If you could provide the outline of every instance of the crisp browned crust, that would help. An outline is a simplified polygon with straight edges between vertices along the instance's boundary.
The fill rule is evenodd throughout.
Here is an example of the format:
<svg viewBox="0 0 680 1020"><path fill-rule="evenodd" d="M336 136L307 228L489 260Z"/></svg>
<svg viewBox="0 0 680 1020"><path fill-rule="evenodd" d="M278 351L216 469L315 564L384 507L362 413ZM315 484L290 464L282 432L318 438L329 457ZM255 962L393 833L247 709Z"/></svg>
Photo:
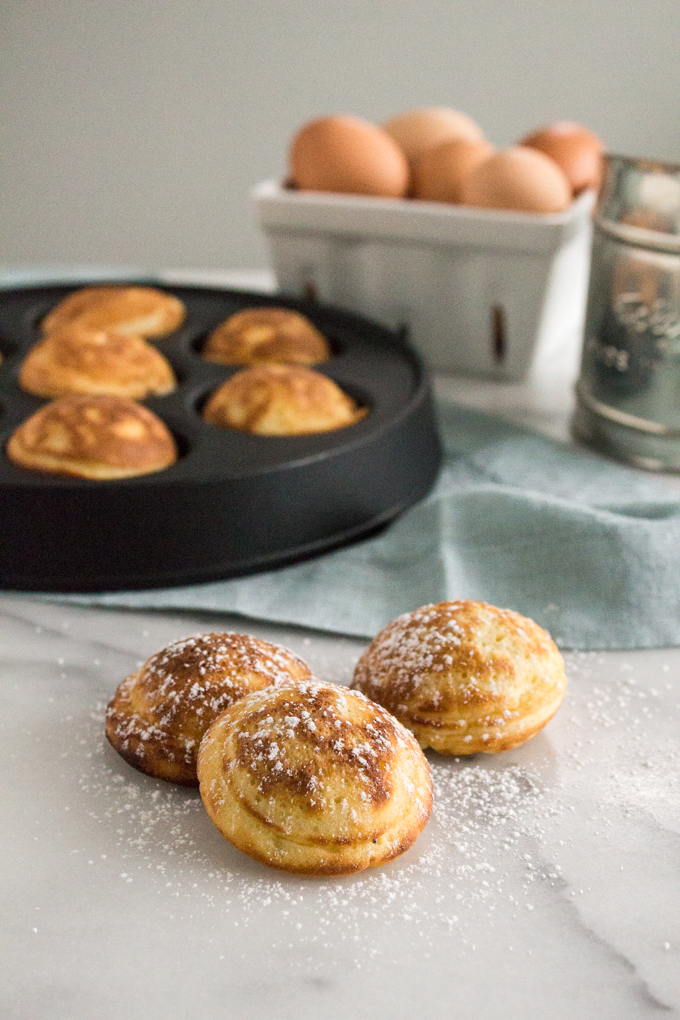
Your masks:
<svg viewBox="0 0 680 1020"><path fill-rule="evenodd" d="M108 707L106 722L106 735L113 746L130 765L147 774L178 784L197 786L196 759L201 739L211 723L223 710L248 694L271 684L308 679L311 674L306 664L289 650L247 635L228 633L208 633L176 641L151 657L141 668L122 682Z"/></svg>
<svg viewBox="0 0 680 1020"><path fill-rule="evenodd" d="M311 365L325 361L331 357L330 347L323 336L306 317L290 309L276 307L247 308L236 313L215 329L207 338L202 354L206 360L223 364L260 365L280 363Z"/></svg>
<svg viewBox="0 0 680 1020"><path fill-rule="evenodd" d="M214 392L204 408L203 416L209 423L228 428L265 435L302 435L335 430L355 424L366 415L366 409L361 408L330 379L313 370L299 366L270 365L239 371Z"/></svg>
<svg viewBox="0 0 680 1020"><path fill-rule="evenodd" d="M241 700L221 714L206 733L199 752L198 771L202 800L214 824L233 845L263 864L296 874L317 875L343 875L384 864L410 848L425 825L432 807L432 784L428 764L413 736L383 709L357 693L336 685L308 681L265 689Z"/></svg>
<svg viewBox="0 0 680 1020"><path fill-rule="evenodd" d="M177 329L186 316L183 303L172 295L155 288L135 286L102 286L83 288L73 292L60 302L41 322L43 333L47 334L59 328L76 323L87 328L108 330L145 337L161 337Z"/></svg>
<svg viewBox="0 0 680 1020"><path fill-rule="evenodd" d="M140 399L152 394L163 395L175 390L176 382L172 367L163 355L139 336L86 328L76 323L53 331L29 351L20 368L19 384L25 391L42 397L53 398L71 394L101 394Z"/></svg>
<svg viewBox="0 0 680 1020"><path fill-rule="evenodd" d="M421 746L456 755L507 750L526 741L544 727L562 702L566 683L563 659L550 636L531 619L478 601L455 601L428 605L395 619L377 635L356 666L352 686L389 710L416 734Z"/></svg>
<svg viewBox="0 0 680 1020"><path fill-rule="evenodd" d="M156 472L170 466L177 458L175 443L165 424L148 409L126 398L110 396L79 396L60 398L42 407L18 427L8 441L6 451L9 459L18 465L31 470L98 480L122 478Z"/></svg>

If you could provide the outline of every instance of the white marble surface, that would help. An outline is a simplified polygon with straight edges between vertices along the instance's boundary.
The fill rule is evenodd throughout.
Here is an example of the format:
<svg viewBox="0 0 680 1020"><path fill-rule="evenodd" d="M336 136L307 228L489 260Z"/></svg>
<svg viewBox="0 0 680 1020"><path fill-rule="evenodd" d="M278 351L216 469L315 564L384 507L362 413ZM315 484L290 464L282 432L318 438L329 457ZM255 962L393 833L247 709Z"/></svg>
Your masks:
<svg viewBox="0 0 680 1020"><path fill-rule="evenodd" d="M7 598L0 601L3 787L2 832L3 972L0 1001L2 1020L255 1020L270 1017L393 1020L421 1015L437 1020L518 1020L531 1016L569 1020L633 1020L680 1015L680 651L566 655L570 682L565 705L543 733L513 753L458 761L430 756L438 792L435 813L419 841L402 859L374 872L338 880L297 879L264 869L232 848L213 828L195 793L137 774L105 743L102 710L120 680L137 662L177 636L213 628L243 629L293 647L323 678L347 684L362 643L224 618L93 610Z"/></svg>
<svg viewBox="0 0 680 1020"><path fill-rule="evenodd" d="M88 609L9 597L0 600L0 690L2 694L2 969L0 1013L2 1020L295 1020L400 1020L420 1015L431 1020L643 1020L680 1015L680 650L566 655L570 686L563 707L543 733L514 752L456 762L430 755L437 791L434 815L415 847L392 865L342 880L301 880L264 869L229 846L207 820L197 793L152 780L127 767L103 739L103 709L118 683L138 662L178 636L210 629L241 629L291 646L325 679L348 684L362 642L233 618ZM440 391L566 438L577 349L572 343L524 383L501 386L451 379L438 380Z"/></svg>

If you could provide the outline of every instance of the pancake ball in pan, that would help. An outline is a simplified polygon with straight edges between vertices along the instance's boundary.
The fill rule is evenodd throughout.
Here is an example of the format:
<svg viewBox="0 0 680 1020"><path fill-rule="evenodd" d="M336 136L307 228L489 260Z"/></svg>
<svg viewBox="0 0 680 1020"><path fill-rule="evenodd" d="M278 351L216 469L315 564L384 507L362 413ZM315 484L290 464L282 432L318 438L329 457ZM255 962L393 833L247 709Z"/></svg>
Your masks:
<svg viewBox="0 0 680 1020"><path fill-rule="evenodd" d="M101 481L125 478L157 472L167 468L177 460L177 449L173 436L160 418L140 404L123 397L78 395L63 397L44 405L14 431L6 447L7 456L16 465L33 471Z"/></svg>
<svg viewBox="0 0 680 1020"><path fill-rule="evenodd" d="M34 346L25 357L19 372L19 383L23 391L46 398L54 398L70 394L100 394L140 399L151 395L162 396L176 389L176 379L171 365L161 353L139 336L83 327L76 323L56 330Z"/></svg>
<svg viewBox="0 0 680 1020"><path fill-rule="evenodd" d="M111 330L146 337L160 338L176 330L183 322L186 314L184 304L175 296L155 288L140 286L96 286L82 288L71 293L61 301L46 315L41 324L42 331L46 335L58 328L76 323L87 328Z"/></svg>
<svg viewBox="0 0 680 1020"><path fill-rule="evenodd" d="M299 366L270 365L238 371L213 393L203 409L203 417L209 423L223 427L268 436L301 435L327 432L351 426L364 418L368 411L361 407L331 379L311 369Z"/></svg>
<svg viewBox="0 0 680 1020"><path fill-rule="evenodd" d="M203 358L209 361L229 365L262 365L282 363L312 365L328 360L332 353L327 340L304 315L290 309L275 307L257 307L242 310L232 315L209 335L202 351Z"/></svg>

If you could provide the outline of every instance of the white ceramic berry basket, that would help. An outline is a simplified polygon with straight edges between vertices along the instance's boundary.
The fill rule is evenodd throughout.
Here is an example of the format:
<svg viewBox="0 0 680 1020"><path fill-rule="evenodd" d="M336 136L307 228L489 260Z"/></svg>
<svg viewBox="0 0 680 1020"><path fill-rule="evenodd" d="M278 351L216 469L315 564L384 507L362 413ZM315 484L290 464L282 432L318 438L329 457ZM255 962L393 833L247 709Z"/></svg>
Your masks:
<svg viewBox="0 0 680 1020"><path fill-rule="evenodd" d="M402 328L435 370L508 379L524 378L537 351L559 346L582 328L586 302L594 192L585 192L562 214L542 215L420 202L291 190L272 181L255 187L253 197L259 221L268 238L279 289L287 294L312 298L365 315L393 328Z"/></svg>

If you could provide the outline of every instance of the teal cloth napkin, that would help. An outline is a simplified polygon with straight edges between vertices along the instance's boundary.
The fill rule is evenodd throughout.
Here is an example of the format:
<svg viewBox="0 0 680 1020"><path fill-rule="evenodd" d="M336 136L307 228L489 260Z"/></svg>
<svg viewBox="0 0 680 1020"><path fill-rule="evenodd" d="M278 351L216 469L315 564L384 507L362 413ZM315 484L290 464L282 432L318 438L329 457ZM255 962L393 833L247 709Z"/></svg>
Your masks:
<svg viewBox="0 0 680 1020"><path fill-rule="evenodd" d="M680 495L661 481L610 462L597 455L539 435L495 417L439 401L439 418L446 454L441 476L432 493L378 536L306 562L246 578L160 590L63 596L58 599L84 604L155 609L210 610L370 638L395 616L429 602L453 599L480 599L527 614L549 630L561 647L580 649L629 649L680 645Z"/></svg>

